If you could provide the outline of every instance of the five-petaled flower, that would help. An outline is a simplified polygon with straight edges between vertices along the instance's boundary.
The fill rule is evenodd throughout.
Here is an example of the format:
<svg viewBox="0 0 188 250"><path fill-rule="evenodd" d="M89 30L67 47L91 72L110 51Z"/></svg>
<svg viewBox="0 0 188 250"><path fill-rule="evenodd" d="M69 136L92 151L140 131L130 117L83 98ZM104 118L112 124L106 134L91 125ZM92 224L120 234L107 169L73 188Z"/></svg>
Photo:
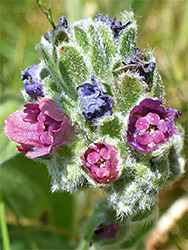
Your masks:
<svg viewBox="0 0 188 250"><path fill-rule="evenodd" d="M26 157L30 158L34 158L42 156L48 154L55 148L59 146L68 142L69 137L72 128L69 117L60 109L55 101L51 99L45 98L38 98L38 104L30 103L25 104L26 110L19 110L11 114L5 119L4 124L4 131L7 136L13 141L22 145L16 147L21 152L26 153Z"/></svg>
<svg viewBox="0 0 188 250"><path fill-rule="evenodd" d="M96 182L106 184L117 179L117 178L119 174L118 167L118 158L117 149L113 146L104 142L98 142L100 143L95 143L88 148L82 156L81 158L83 166L88 172L91 178Z"/></svg>
<svg viewBox="0 0 188 250"><path fill-rule="evenodd" d="M127 139L129 144L141 152L145 154L156 150L163 143L169 140L169 139L173 134L178 135L182 134L174 127L173 119L181 117L180 112L176 109L171 109L170 106L166 109L160 104L164 103L160 100L155 100L150 98L146 98L132 109L129 116L127 134Z"/></svg>
<svg viewBox="0 0 188 250"><path fill-rule="evenodd" d="M40 76L40 68L38 65L34 64L33 65L28 67L23 71L21 71L21 75L22 75L21 79L24 84L24 87L27 94L31 96L30 97L36 100L38 96L39 97L44 97L43 88Z"/></svg>

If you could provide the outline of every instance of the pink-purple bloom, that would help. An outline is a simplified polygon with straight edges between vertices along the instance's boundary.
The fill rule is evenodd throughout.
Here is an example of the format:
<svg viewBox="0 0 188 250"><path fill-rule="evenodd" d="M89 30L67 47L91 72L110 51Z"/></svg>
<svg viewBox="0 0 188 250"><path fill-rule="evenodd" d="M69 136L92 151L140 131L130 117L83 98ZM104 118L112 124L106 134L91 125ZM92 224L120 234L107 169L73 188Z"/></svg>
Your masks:
<svg viewBox="0 0 188 250"><path fill-rule="evenodd" d="M72 127L70 121L69 117L60 109L55 101L51 99L45 98L38 98L38 104L30 103L25 104L26 110L19 110L11 114L5 119L4 124L4 131L7 136L13 141L22 145L17 146L18 150L26 154L25 156L32 159L38 157L49 154L56 147L66 143Z"/></svg>
<svg viewBox="0 0 188 250"><path fill-rule="evenodd" d="M175 109L171 109L169 105L167 109L160 105L164 102L160 100L155 100L150 98L146 98L132 109L129 116L127 134L127 139L129 144L144 154L152 152L156 150L161 144L167 142L172 135L178 135L182 134L174 127L174 119L181 116L179 110Z"/></svg>
<svg viewBox="0 0 188 250"><path fill-rule="evenodd" d="M113 146L104 142L99 142L101 143L95 143L89 147L81 157L83 166L88 172L90 176L95 182L100 183L106 184L110 182L115 180L118 176L119 175L118 166L118 156L117 149Z"/></svg>
<svg viewBox="0 0 188 250"><path fill-rule="evenodd" d="M115 238L118 233L120 229L120 226L114 223L104 222L105 223L101 223L94 232L97 238L102 239L100 240L109 239Z"/></svg>

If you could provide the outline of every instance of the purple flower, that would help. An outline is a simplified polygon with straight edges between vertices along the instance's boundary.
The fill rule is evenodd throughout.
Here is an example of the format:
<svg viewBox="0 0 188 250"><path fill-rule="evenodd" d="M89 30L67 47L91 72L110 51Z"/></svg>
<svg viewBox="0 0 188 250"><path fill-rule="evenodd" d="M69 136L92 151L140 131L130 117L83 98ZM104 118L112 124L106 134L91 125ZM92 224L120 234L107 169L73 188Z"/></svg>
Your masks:
<svg viewBox="0 0 188 250"><path fill-rule="evenodd" d="M106 184L110 182L115 180L118 176L119 172L117 167L118 165L118 157L117 150L115 147L104 142L99 142L101 143L95 143L88 148L82 156L81 158L83 166L88 172L91 178L96 182Z"/></svg>
<svg viewBox="0 0 188 250"><path fill-rule="evenodd" d="M82 112L88 121L92 123L96 121L96 119L101 117L105 115L109 115L113 112L111 112L113 104L113 99L108 95L105 87L99 80L96 76L92 75L91 78L93 84L89 83L85 83L80 85L77 89L80 101L81 101L82 105Z"/></svg>
<svg viewBox="0 0 188 250"><path fill-rule="evenodd" d="M161 144L167 142L173 134L178 135L182 134L175 128L173 120L181 116L180 112L176 109L171 109L170 106L166 109L160 105L163 103L161 100L155 100L150 98L146 98L132 109L129 116L127 134L127 139L129 144L144 154L149 153L157 149Z"/></svg>
<svg viewBox="0 0 188 250"><path fill-rule="evenodd" d="M126 28L126 27L132 23L131 21L128 22L124 25L122 25L121 21L118 21L116 24L116 17L113 19L110 18L102 15L102 14L99 13L95 18L100 21L104 22L108 24L112 30L114 34L114 36L118 35L120 31Z"/></svg>
<svg viewBox="0 0 188 250"><path fill-rule="evenodd" d="M39 104L28 103L24 105L27 108L23 111L19 110L11 114L5 119L4 124L4 131L7 136L13 141L22 144L16 148L21 152L26 153L26 157L30 158L34 158L48 154L55 148L61 145L66 143L68 141L68 137L71 131L71 125L69 117L60 109L55 101L51 99L45 98L38 98Z"/></svg>
<svg viewBox="0 0 188 250"><path fill-rule="evenodd" d="M39 97L44 97L43 88L41 81L41 79L39 75L40 71L40 69L38 65L34 64L33 65L27 68L23 71L21 73L22 76L21 79L24 84L24 86L26 93L32 97L32 98L36 100L38 96Z"/></svg>
<svg viewBox="0 0 188 250"><path fill-rule="evenodd" d="M120 227L120 226L114 223L104 222L105 223L101 223L94 232L97 238L104 240L104 239L108 239L115 238L119 231Z"/></svg>

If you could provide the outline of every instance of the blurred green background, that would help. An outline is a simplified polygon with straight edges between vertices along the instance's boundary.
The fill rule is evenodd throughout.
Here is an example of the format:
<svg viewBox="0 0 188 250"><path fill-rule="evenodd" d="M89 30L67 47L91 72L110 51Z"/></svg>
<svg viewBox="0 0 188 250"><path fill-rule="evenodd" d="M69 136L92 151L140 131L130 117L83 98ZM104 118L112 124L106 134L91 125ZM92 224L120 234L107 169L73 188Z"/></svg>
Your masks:
<svg viewBox="0 0 188 250"><path fill-rule="evenodd" d="M40 11L34 0L1 0L1 36L0 53L1 59L0 112L1 116L0 123L0 161L1 165L0 174L0 213L2 219L4 208L6 209L6 217L11 245L12 249L66 249L75 248L79 240L79 231L81 223L92 213L92 206L94 202L101 194L100 190L91 190L86 193L81 193L71 196L66 193L50 193L50 177L45 166L25 158L22 154L18 154L14 144L7 139L2 131L3 121L7 115L22 107L23 101L20 91L23 85L20 79L20 71L31 65L40 61L38 53L35 49L35 45L39 42L42 35L51 28L45 17ZM186 131L188 120L188 95L187 69L188 35L188 1L180 0L128 0L124 1L114 0L52 0L52 10L54 22L58 22L60 16L65 15L69 23L87 16L94 16L99 13L119 18L121 11L132 9L137 17L138 27L138 47L143 49L149 47L154 49L157 60L157 65L165 86L167 103L173 108L178 108L183 114L179 121ZM187 220L187 214L179 220L174 228L169 233L165 240L157 245L155 249L188 249L188 235ZM158 201L160 209L162 215L170 205L185 193L188 187L188 177L185 173L179 182L161 191ZM183 154L187 157L187 131L185 133L185 146ZM1 218L1 227L7 229L3 224ZM2 234L0 240L2 244Z"/></svg>

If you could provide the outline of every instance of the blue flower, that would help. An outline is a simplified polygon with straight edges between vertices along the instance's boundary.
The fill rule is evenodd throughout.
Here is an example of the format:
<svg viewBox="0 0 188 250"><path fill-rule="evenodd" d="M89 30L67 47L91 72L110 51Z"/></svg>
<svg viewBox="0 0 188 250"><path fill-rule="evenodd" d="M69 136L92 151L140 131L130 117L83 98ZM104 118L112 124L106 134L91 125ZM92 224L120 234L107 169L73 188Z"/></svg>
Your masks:
<svg viewBox="0 0 188 250"><path fill-rule="evenodd" d="M40 69L38 65L34 64L33 65L28 67L23 71L21 71L21 75L22 75L21 79L24 84L24 87L27 94L31 96L31 98L35 99L36 101L37 97L44 97L43 88L39 74L40 73Z"/></svg>
<svg viewBox="0 0 188 250"><path fill-rule="evenodd" d="M96 119L101 117L105 115L109 115L112 113L113 99L108 95L105 87L95 75L91 75L91 82L92 80L93 84L89 83L85 83L80 85L77 89L80 101L81 101L83 114L86 118L88 121L92 123L96 121Z"/></svg>
<svg viewBox="0 0 188 250"><path fill-rule="evenodd" d="M122 25L121 21L118 21L116 24L116 17L113 19L110 18L102 15L102 14L99 13L95 18L100 21L104 22L108 24L112 30L114 34L114 36L118 35L121 30L125 29L128 25L132 23L131 21L127 22L126 24Z"/></svg>

